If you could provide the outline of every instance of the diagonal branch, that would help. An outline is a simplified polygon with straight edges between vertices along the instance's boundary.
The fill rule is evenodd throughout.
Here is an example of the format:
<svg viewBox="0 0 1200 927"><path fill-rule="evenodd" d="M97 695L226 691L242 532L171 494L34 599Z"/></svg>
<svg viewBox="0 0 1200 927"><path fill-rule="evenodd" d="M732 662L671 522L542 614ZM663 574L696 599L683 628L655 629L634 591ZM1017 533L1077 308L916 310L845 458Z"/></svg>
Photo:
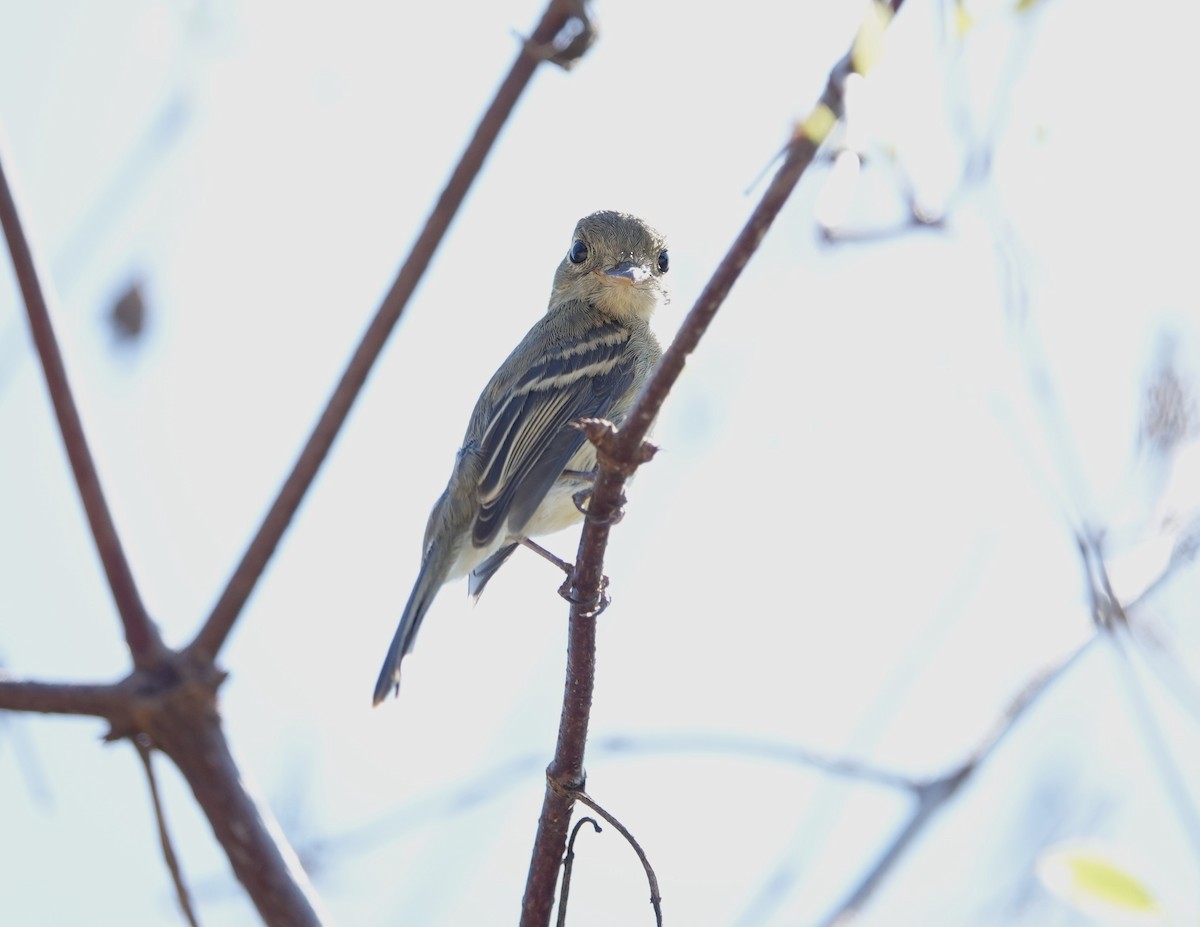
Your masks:
<svg viewBox="0 0 1200 927"><path fill-rule="evenodd" d="M910 816L841 904L822 922L822 927L845 927L853 921L904 855L908 847L972 777L1014 729L1027 712L1083 655L1101 636L1093 634L1057 662L1041 671L1016 694L997 722L965 760L944 775L919 785L915 791L917 801Z"/></svg>
<svg viewBox="0 0 1200 927"><path fill-rule="evenodd" d="M581 0L550 0L532 36L526 41L483 116L390 289L371 322L292 469L202 629L188 649L192 655L214 660L302 501L348 415L386 341L395 326L523 90L540 62L550 59L566 66L553 42L571 20L580 20L589 34Z"/></svg>
<svg viewBox="0 0 1200 927"><path fill-rule="evenodd" d="M100 559L122 623L126 640L135 666L142 668L157 665L163 654L163 643L143 604L104 495L68 380L62 356L53 327L47 298L33 253L24 231L6 169L7 153L0 151L0 217L25 305L32 336L41 364L69 461Z"/></svg>

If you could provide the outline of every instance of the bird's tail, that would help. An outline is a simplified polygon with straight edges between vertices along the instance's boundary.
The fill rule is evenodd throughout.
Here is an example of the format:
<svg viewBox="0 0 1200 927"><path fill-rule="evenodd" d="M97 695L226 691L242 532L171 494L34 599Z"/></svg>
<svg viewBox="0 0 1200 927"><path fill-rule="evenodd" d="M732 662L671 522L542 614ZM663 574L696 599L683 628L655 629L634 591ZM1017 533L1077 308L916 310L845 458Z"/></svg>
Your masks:
<svg viewBox="0 0 1200 927"><path fill-rule="evenodd" d="M376 707L386 699L390 691L398 691L401 661L411 650L419 627L445 578L445 566L434 550L430 550L424 560L388 651L374 690L373 703Z"/></svg>

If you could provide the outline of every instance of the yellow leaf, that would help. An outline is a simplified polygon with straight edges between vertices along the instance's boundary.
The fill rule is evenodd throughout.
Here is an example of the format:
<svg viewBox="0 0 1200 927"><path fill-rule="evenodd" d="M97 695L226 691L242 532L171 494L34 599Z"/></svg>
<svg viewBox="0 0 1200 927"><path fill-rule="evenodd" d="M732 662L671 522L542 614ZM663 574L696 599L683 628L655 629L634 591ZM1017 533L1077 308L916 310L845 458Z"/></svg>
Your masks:
<svg viewBox="0 0 1200 927"><path fill-rule="evenodd" d="M1156 920L1163 913L1152 892L1134 875L1100 846L1088 843L1072 843L1059 846L1043 855L1037 865L1038 876L1046 887L1061 898L1088 914L1111 918Z"/></svg>

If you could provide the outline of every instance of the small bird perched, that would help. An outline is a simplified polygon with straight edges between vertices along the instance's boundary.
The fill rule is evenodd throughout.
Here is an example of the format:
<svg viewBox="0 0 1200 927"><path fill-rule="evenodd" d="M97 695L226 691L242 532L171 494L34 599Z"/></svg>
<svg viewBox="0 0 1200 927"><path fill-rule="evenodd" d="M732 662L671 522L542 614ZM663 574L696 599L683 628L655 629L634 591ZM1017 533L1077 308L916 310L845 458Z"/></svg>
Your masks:
<svg viewBox="0 0 1200 927"><path fill-rule="evenodd" d="M400 662L410 651L422 620L443 583L470 574L469 592L476 596L523 539L560 530L583 519L575 497L590 488L596 463L595 449L571 423L593 416L620 424L659 358L662 351L647 322L666 297L661 277L668 271L669 257L662 235L635 216L603 210L578 221L569 250L555 273L548 309L490 379L475 406L448 485L431 512L426 529L420 570L373 691L376 706L399 687Z"/></svg>

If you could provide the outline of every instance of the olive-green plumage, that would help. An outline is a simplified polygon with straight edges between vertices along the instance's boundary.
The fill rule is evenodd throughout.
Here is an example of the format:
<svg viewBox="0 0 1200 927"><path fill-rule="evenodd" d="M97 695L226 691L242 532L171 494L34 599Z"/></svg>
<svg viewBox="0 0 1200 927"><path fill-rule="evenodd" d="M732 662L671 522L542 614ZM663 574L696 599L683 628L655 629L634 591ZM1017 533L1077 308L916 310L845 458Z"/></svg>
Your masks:
<svg viewBox="0 0 1200 927"><path fill-rule="evenodd" d="M554 532L583 518L572 497L589 484L584 475L595 468L595 449L571 423L586 417L601 417L620 424L662 353L648 323L652 313L667 298L661 279L669 267L664 237L638 218L624 213L603 210L579 221L568 252L555 273L548 309L491 378L475 406L448 485L431 512L426 530L421 567L373 692L376 705L398 686L400 666L436 593L445 582L470 574L469 591L477 595L521 539Z"/></svg>

